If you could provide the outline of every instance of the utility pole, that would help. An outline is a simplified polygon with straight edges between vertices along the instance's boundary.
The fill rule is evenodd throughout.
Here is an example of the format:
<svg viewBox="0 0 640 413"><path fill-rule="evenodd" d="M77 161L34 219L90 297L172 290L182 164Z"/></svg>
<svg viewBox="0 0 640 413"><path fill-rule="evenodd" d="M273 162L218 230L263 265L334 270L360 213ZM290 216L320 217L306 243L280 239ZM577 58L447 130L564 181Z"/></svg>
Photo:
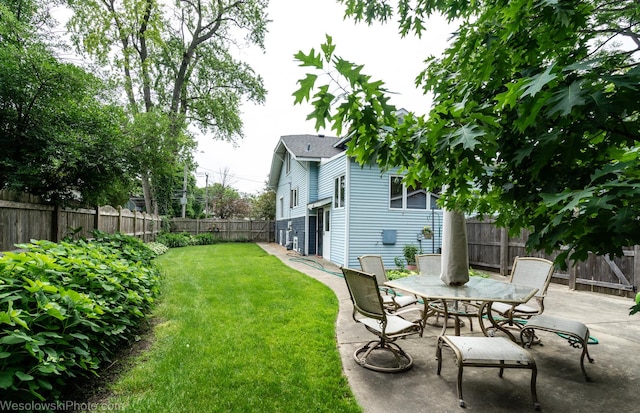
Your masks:
<svg viewBox="0 0 640 413"><path fill-rule="evenodd" d="M183 195L181 199L182 211L182 218L186 218L186 214L187 194L187 175L188 171L186 162L185 161L184 170L183 191Z"/></svg>
<svg viewBox="0 0 640 413"><path fill-rule="evenodd" d="M208 172L205 172L205 219L208 218L208 176L209 176Z"/></svg>

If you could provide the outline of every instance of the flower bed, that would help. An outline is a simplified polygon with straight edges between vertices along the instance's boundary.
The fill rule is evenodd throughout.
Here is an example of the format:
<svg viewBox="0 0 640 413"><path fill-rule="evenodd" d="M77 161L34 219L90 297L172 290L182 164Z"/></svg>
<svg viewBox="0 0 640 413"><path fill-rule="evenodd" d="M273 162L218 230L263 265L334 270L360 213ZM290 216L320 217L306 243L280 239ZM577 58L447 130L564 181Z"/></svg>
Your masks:
<svg viewBox="0 0 640 413"><path fill-rule="evenodd" d="M91 242L85 240L55 243L48 241L35 241L17 246L24 252L6 254L0 258L0 386L4 400L19 401L54 401L61 395L66 385L80 377L96 375L98 370L118 348L128 343L135 335L139 324L152 307L154 300L159 294L160 274L151 261L157 254L138 239L119 234L111 235L95 232L96 240Z"/></svg>

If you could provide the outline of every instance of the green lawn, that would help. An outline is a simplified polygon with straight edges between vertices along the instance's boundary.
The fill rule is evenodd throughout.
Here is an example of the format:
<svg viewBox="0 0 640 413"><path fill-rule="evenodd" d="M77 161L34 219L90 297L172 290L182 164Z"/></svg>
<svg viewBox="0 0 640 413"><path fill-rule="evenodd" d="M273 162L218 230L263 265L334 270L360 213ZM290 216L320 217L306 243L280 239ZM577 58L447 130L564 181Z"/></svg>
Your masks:
<svg viewBox="0 0 640 413"><path fill-rule="evenodd" d="M357 404L343 375L335 338L335 324L338 308L337 299L331 290L319 282L286 266L277 258L269 255L255 244L218 244L214 245L172 249L156 260L164 272L163 296L154 315L158 322L152 348L137 359L133 368L125 373L111 389L114 394L108 402L131 412L360 412L361 408Z"/></svg>

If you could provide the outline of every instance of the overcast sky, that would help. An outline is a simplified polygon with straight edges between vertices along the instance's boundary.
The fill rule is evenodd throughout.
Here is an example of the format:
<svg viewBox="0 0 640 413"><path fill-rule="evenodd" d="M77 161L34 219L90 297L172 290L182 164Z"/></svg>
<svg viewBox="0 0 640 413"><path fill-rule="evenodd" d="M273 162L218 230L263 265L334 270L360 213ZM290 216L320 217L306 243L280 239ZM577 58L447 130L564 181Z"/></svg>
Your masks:
<svg viewBox="0 0 640 413"><path fill-rule="evenodd" d="M432 102L414 87L414 79L424 67L423 60L430 55L442 53L453 29L442 20L433 20L422 39L412 38L400 39L395 22L370 27L363 23L356 24L351 20L343 21L343 7L334 0L271 0L269 10L270 23L263 53L257 49L240 51L241 58L250 64L263 78L268 94L264 105L245 104L242 108L245 138L236 144L216 141L212 135L199 137L199 151L196 155L199 186L204 186L203 173L209 173L208 183L220 182L220 172L227 167L233 177L232 186L240 191L254 194L262 191L268 177L273 152L280 136L295 134L315 134L314 122L305 120L312 107L307 104L294 106L292 93L297 89L297 80L304 77L310 68L299 67L292 56L300 50L307 54L312 47L317 51L328 33L337 47L334 53L352 62L365 65L363 72L385 82L388 89L397 93L390 101L398 107L425 113ZM328 135L334 135L329 131L322 131Z"/></svg>

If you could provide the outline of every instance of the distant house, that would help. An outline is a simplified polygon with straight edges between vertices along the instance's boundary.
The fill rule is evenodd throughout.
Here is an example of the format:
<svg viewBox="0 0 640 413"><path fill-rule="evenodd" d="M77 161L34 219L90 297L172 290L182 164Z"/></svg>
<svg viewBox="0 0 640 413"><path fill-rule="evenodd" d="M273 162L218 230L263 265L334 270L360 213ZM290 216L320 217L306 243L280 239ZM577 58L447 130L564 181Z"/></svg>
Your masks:
<svg viewBox="0 0 640 413"><path fill-rule="evenodd" d="M345 154L345 141L339 138L320 135L290 135L281 137L274 151L268 184L276 193L276 242L303 255L318 255L338 265L359 268L357 257L364 254L381 254L388 269L396 267L394 259L401 256L404 245L413 244L425 253L437 252L440 248L442 213L436 205L437 196L420 188L407 188L402 182L402 176L394 170L382 173L377 165L361 166ZM430 239L423 239L422 230L426 226L433 228L434 236Z"/></svg>

